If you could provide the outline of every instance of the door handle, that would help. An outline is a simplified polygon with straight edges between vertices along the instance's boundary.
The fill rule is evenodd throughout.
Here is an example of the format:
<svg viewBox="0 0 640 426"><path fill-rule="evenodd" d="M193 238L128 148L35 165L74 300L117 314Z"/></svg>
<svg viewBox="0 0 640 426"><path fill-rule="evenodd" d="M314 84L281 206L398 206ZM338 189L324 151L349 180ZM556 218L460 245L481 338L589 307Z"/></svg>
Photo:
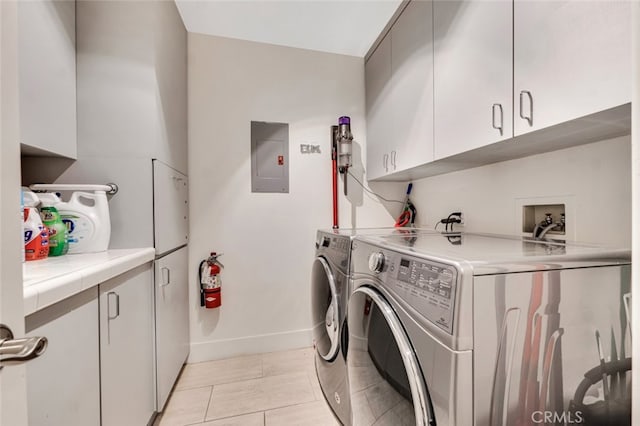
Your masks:
<svg viewBox="0 0 640 426"><path fill-rule="evenodd" d="M393 168L393 170L396 170L396 151L391 151L391 164Z"/></svg>
<svg viewBox="0 0 640 426"><path fill-rule="evenodd" d="M0 323L0 363L21 363L37 357L44 353L48 345L48 341L46 337L33 337L18 339L14 339L14 335L9 327ZM0 369L2 369L3 365L0 365Z"/></svg>
<svg viewBox="0 0 640 426"><path fill-rule="evenodd" d="M494 103L492 106L492 127L495 129L499 130L501 136L503 133L503 112L502 105L498 103ZM499 124L496 124L496 110L500 111L499 112Z"/></svg>
<svg viewBox="0 0 640 426"><path fill-rule="evenodd" d="M170 277L170 269L166 267L161 267L162 282L160 286L163 287L168 285L171 284Z"/></svg>
<svg viewBox="0 0 640 426"><path fill-rule="evenodd" d="M388 154L384 154L383 157L383 167L388 173L388 159L389 155Z"/></svg>
<svg viewBox="0 0 640 426"><path fill-rule="evenodd" d="M116 319L120 315L119 296L116 292L108 292L107 295L107 319L110 320ZM111 304L112 296L115 296L115 307L116 311L115 315L111 315Z"/></svg>
<svg viewBox="0 0 640 426"><path fill-rule="evenodd" d="M528 122L530 127L532 126L533 116L533 101L531 92L525 90L521 90L519 97L519 106L520 110L519 113L520 117ZM529 99L529 113L527 117L524 112L524 98L525 94Z"/></svg>

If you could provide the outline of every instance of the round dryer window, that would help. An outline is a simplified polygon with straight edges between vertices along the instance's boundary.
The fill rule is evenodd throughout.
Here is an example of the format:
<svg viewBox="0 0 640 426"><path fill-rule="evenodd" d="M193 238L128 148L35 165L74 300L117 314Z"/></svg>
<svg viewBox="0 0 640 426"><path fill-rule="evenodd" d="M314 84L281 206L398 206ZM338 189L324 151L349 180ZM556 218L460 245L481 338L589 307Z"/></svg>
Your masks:
<svg viewBox="0 0 640 426"><path fill-rule="evenodd" d="M322 358L328 361L332 361L338 353L339 343L339 332L340 328L339 319L339 307L335 280L329 264L323 257L317 257L314 262L312 272L312 306L313 332L316 349Z"/></svg>
<svg viewBox="0 0 640 426"><path fill-rule="evenodd" d="M365 285L356 289L350 296L348 311L349 342L347 360L351 402L352 406L353 424L366 426L383 424L390 425L411 425L424 426L434 424L431 404L420 368L411 344L403 327L393 309L381 294Z"/></svg>

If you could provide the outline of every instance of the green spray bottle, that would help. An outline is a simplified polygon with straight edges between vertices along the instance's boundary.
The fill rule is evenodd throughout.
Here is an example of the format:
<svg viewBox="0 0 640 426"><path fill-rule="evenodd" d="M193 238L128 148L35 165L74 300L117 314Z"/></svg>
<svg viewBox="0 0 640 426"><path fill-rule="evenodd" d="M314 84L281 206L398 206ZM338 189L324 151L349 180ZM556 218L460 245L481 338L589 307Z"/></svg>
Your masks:
<svg viewBox="0 0 640 426"><path fill-rule="evenodd" d="M44 194L38 194L42 204L40 211L41 216L44 226L48 228L49 232L49 256L60 256L66 254L69 249L69 244L68 239L69 233L55 205L61 202L57 195L49 193Z"/></svg>

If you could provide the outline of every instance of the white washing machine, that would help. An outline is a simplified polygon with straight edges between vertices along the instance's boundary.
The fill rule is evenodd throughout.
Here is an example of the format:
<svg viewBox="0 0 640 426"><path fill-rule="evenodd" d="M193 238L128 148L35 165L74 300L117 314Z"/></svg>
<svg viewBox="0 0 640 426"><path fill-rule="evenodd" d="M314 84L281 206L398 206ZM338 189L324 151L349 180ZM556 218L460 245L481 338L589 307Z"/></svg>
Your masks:
<svg viewBox="0 0 640 426"><path fill-rule="evenodd" d="M357 237L352 244L352 290L348 306L347 366L353 425L534 425L538 424L631 425L630 250L608 250L591 246L550 241L535 241L515 237L475 234L417 234L413 236Z"/></svg>
<svg viewBox="0 0 640 426"><path fill-rule="evenodd" d="M341 342L345 336L341 333L345 324L347 303L349 292L349 280L351 241L357 235L401 235L407 232L416 233L434 233L430 230L398 228L370 228L358 229L317 230L316 253L312 268L311 289L312 317L314 345L316 351L315 362L320 385L326 398L339 420L348 425L351 417L345 358L346 358L346 349Z"/></svg>

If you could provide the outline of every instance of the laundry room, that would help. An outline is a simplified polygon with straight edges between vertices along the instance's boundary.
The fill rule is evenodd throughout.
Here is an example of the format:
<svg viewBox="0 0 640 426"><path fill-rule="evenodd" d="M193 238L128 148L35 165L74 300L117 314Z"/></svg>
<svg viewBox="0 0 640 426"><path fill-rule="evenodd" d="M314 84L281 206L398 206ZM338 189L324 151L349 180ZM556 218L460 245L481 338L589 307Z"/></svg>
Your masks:
<svg viewBox="0 0 640 426"><path fill-rule="evenodd" d="M640 6L631 0L584 1L278 0L152 0L146 1L36 0L0 2L2 227L0 334L0 425L354 425L395 424L438 425L603 424L632 425L632 396L632 288L637 288L638 200L638 111L632 107L640 94ZM14 219L21 203L22 228Z"/></svg>

